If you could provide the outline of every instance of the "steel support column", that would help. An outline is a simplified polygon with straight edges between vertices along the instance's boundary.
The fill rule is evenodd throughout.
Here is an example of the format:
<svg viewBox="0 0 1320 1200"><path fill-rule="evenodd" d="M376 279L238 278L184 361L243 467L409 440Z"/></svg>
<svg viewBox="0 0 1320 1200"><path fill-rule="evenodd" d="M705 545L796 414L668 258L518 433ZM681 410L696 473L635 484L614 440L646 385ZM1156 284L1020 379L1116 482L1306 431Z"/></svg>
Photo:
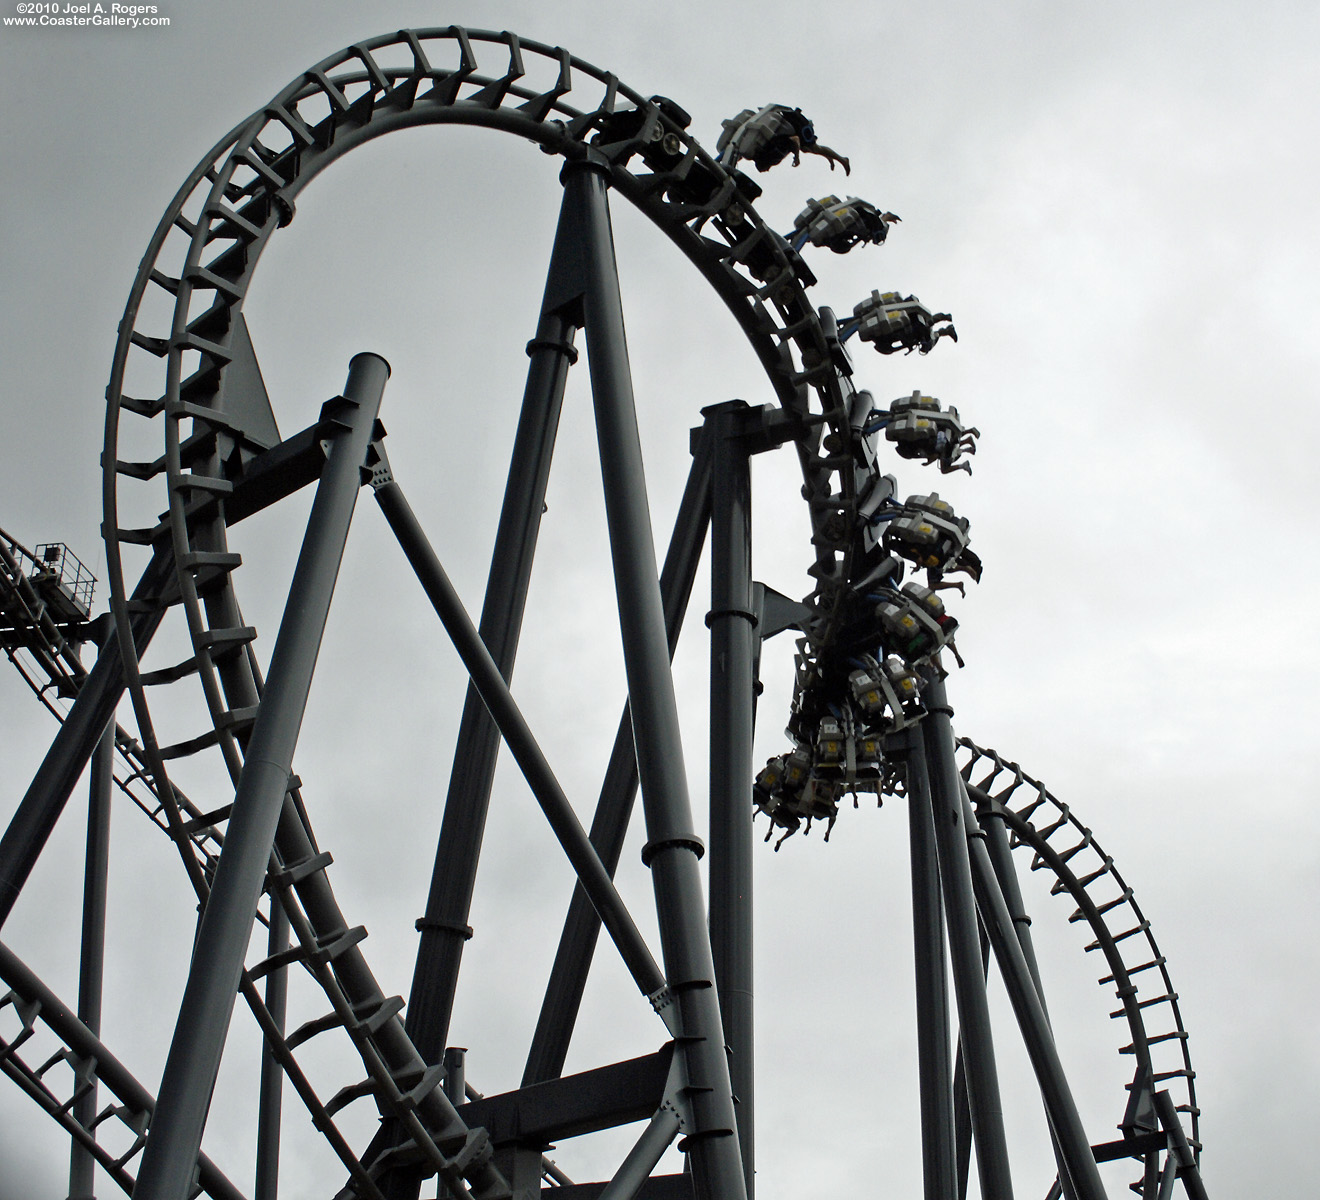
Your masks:
<svg viewBox="0 0 1320 1200"><path fill-rule="evenodd" d="M574 889L522 1078L523 1087L561 1076L598 937L600 920L581 884ZM660 580L669 652L672 657L685 616L705 540L710 513L711 459L708 438L696 437L694 459L680 504ZM590 839L611 877L618 866L632 812L638 783L630 706L625 703L591 826Z"/></svg>
<svg viewBox="0 0 1320 1200"><path fill-rule="evenodd" d="M919 1076L924 1192L925 1200L955 1200L959 1194L956 1155L951 1034L943 913L929 778L920 726L910 730L907 769Z"/></svg>
<svg viewBox="0 0 1320 1200"><path fill-rule="evenodd" d="M527 346L530 361L479 625L480 635L506 681L512 677L569 365L577 358L572 342L581 323L574 214L561 210L535 339ZM421 936L404 1026L429 1065L442 1061L464 945L472 933L468 923L500 740L498 731L474 686L467 691L424 916L416 923Z"/></svg>
<svg viewBox="0 0 1320 1200"><path fill-rule="evenodd" d="M280 1143L282 1119L283 1070L269 1042L262 1040L254 1194L255 1200L277 1200L279 1187ZM266 976L264 1004L278 1032L283 1035L287 1013L288 966L278 966ZM273 958L288 949L290 938L290 921L277 895L271 895L268 935L268 957Z"/></svg>
<svg viewBox="0 0 1320 1200"><path fill-rule="evenodd" d="M193 958L159 1093L158 1116L150 1132L134 1194L137 1200L182 1200L188 1193L256 912L292 770L292 760L380 400L390 368L379 356L361 353L353 358L343 399L328 406L326 416L343 423L334 432L315 497L274 650L262 701L250 738L210 896L199 927Z"/></svg>
<svg viewBox="0 0 1320 1200"><path fill-rule="evenodd" d="M643 994L652 995L663 986L663 978L644 941L526 723L494 661L478 635L397 482L391 480L375 488L376 499L470 675L480 699L489 710L498 733L503 736L575 871Z"/></svg>
<svg viewBox="0 0 1320 1200"><path fill-rule="evenodd" d="M116 726L112 715L91 758L78 1001L78 1018L94 1036L100 1037L105 949L105 932L109 858L109 843ZM71 1151L69 1200L94 1200L95 1159L87 1148L75 1140ZM90 1130L98 1114L98 1089L94 1079L91 1085L75 1102L73 1116L83 1127Z"/></svg>
<svg viewBox="0 0 1320 1200"><path fill-rule="evenodd" d="M603 170L586 161L564 168L565 203L576 203L584 217L585 325L606 511L647 836L644 858L652 873L667 981L677 1010L678 1052L682 1057L693 1127L687 1146L699 1200L743 1200L746 1194L699 867L702 848L692 817L658 578Z"/></svg>
<svg viewBox="0 0 1320 1200"><path fill-rule="evenodd" d="M938 679L925 683L922 696L928 711L919 728L926 755L931 788L936 847L947 924L953 977L960 1025L960 1037L981 1195L989 1200L1011 1200L1013 1194L1001 1100L997 1074L966 833L961 781L954 758L954 746L944 682Z"/></svg>
<svg viewBox="0 0 1320 1200"><path fill-rule="evenodd" d="M712 457L711 550L711 609L706 620L711 632L710 729L710 937L737 1116L739 1138L748 1197L754 1193L754 1038L752 797L755 660L758 638L751 569L751 449L746 439L742 417L750 410L743 401L735 401L703 410Z"/></svg>

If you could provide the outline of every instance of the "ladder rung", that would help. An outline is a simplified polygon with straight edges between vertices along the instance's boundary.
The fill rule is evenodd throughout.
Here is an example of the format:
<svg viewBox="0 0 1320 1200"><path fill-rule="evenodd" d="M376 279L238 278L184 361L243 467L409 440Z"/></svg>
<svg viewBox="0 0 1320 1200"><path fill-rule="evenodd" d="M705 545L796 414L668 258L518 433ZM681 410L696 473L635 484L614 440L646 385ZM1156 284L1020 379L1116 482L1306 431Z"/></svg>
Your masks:
<svg viewBox="0 0 1320 1200"><path fill-rule="evenodd" d="M333 1012L321 1017L309 1020L285 1038L287 1048L291 1051L318 1034L342 1025L342 1021L337 1013Z"/></svg>
<svg viewBox="0 0 1320 1200"><path fill-rule="evenodd" d="M172 683L184 678L196 672L197 668L197 661L195 655L173 666L141 673L140 680L143 685L152 686Z"/></svg>
<svg viewBox="0 0 1320 1200"><path fill-rule="evenodd" d="M353 1102L374 1094L376 1089L376 1081L369 1078L354 1084L344 1086L324 1105L326 1114L332 1117Z"/></svg>
<svg viewBox="0 0 1320 1200"><path fill-rule="evenodd" d="M228 480L188 473L173 477L170 481L171 491L196 491L222 496L231 494L233 490L233 484Z"/></svg>
<svg viewBox="0 0 1320 1200"><path fill-rule="evenodd" d="M201 265L197 265L187 270L186 277L195 288L203 288L213 290L231 301L235 301L241 298L241 291L234 282Z"/></svg>
<svg viewBox="0 0 1320 1200"><path fill-rule="evenodd" d="M273 876L273 881L277 887L284 888L293 887L313 874L322 871L334 861L329 851L323 851L287 865Z"/></svg>
<svg viewBox="0 0 1320 1200"><path fill-rule="evenodd" d="M232 732L250 728L255 721L260 705L255 705L228 710L220 716L218 723L222 728Z"/></svg>
<svg viewBox="0 0 1320 1200"><path fill-rule="evenodd" d="M405 1077L398 1074L392 1075L393 1080L403 1094L403 1100L409 1108L416 1108L442 1081L446 1072L443 1064L436 1064L429 1067L423 1072L419 1081L413 1086L405 1090Z"/></svg>
<svg viewBox="0 0 1320 1200"><path fill-rule="evenodd" d="M223 583L232 571L242 564L241 554L232 552L193 552L181 556L179 562L181 567L193 572L194 582L199 594L207 594Z"/></svg>
<svg viewBox="0 0 1320 1200"><path fill-rule="evenodd" d="M296 141L302 143L303 148L310 148L316 144L316 140L310 129L303 120L284 105L273 104L265 110L265 115L276 119L287 128Z"/></svg>
<svg viewBox="0 0 1320 1200"><path fill-rule="evenodd" d="M328 100L333 110L341 115L347 113L351 106L347 98L324 72L314 69L306 72L304 77L310 82L314 82Z"/></svg>
<svg viewBox="0 0 1320 1200"><path fill-rule="evenodd" d="M1181 1078L1194 1079L1196 1075L1195 1070L1185 1067L1180 1069L1159 1073L1152 1074L1152 1083L1159 1083L1174 1078Z"/></svg>
<svg viewBox="0 0 1320 1200"><path fill-rule="evenodd" d="M1050 825L1038 830L1039 836L1046 841L1056 832L1064 826L1069 823L1069 810L1065 805L1058 818Z"/></svg>
<svg viewBox="0 0 1320 1200"><path fill-rule="evenodd" d="M207 215L222 225L230 227L243 240L252 242L261 236L261 227L255 225L230 207L216 201L208 205L205 211Z"/></svg>
<svg viewBox="0 0 1320 1200"><path fill-rule="evenodd" d="M163 760L172 760L190 756L202 750L218 744L225 734L243 730L252 724L257 710L255 706L251 708L237 709L221 714L218 723L219 728L213 729L194 738L178 742L162 748L159 752Z"/></svg>
<svg viewBox="0 0 1320 1200"><path fill-rule="evenodd" d="M1161 955L1147 962L1134 967L1128 968L1127 973L1129 977L1156 967L1161 967L1165 965L1166 961L1165 957ZM1103 977L1098 982L1102 985L1108 983L1116 982L1113 974Z"/></svg>
<svg viewBox="0 0 1320 1200"><path fill-rule="evenodd" d="M330 933L323 938L317 938L316 956L324 961L332 962L368 936L364 926L356 926Z"/></svg>
<svg viewBox="0 0 1320 1200"><path fill-rule="evenodd" d="M1123 894L1116 898L1096 906L1097 915L1103 915L1131 900L1133 895L1131 889L1125 889ZM1089 920L1080 908L1072 913L1068 919L1071 924L1085 919Z"/></svg>
<svg viewBox="0 0 1320 1200"><path fill-rule="evenodd" d="M169 347L168 339L153 337L134 331L130 337L131 343L157 357L163 357L168 353Z"/></svg>
<svg viewBox="0 0 1320 1200"><path fill-rule="evenodd" d="M1171 1040L1187 1041L1188 1035L1186 1031L1179 1030L1173 1032L1146 1038L1147 1045L1153 1045ZM1135 1044L1130 1044L1121 1048L1119 1052L1123 1054L1130 1054L1135 1053Z"/></svg>
<svg viewBox="0 0 1320 1200"><path fill-rule="evenodd" d="M248 146L241 154L237 155L237 159L253 170L273 188L277 190L286 186L289 181L269 165Z"/></svg>
<svg viewBox="0 0 1320 1200"><path fill-rule="evenodd" d="M178 418L188 418L203 422L214 430L242 437L243 429L232 422L222 413L202 403L196 403L182 398L169 406L169 415ZM199 380L198 386L205 382L209 390L214 381L214 372L199 372L191 378ZM199 378L203 373L207 377L204 381Z"/></svg>
<svg viewBox="0 0 1320 1200"><path fill-rule="evenodd" d="M117 541L126 544L148 546L167 536L169 532L168 526L163 522L152 527L132 528L120 528L116 530L115 535Z"/></svg>
<svg viewBox="0 0 1320 1200"><path fill-rule="evenodd" d="M1084 835L1081 841L1067 850L1060 853L1059 857L1061 861L1066 863L1079 852L1092 844L1092 838L1091 831L1088 829L1083 831Z"/></svg>
<svg viewBox="0 0 1320 1200"><path fill-rule="evenodd" d="M400 995L383 999L367 1017L354 1020L354 1030L369 1036L374 1036L384 1024L403 1010L405 1003Z"/></svg>
<svg viewBox="0 0 1320 1200"><path fill-rule="evenodd" d="M189 836L201 830L209 829L230 816L233 805L230 803L209 812L201 814L185 823L181 828L181 833Z"/></svg>
<svg viewBox="0 0 1320 1200"><path fill-rule="evenodd" d="M147 400L131 397L127 395L120 395L121 406L131 412L144 417L153 418L164 408L164 400L160 398Z"/></svg>
<svg viewBox="0 0 1320 1200"><path fill-rule="evenodd" d="M304 956L303 947L297 945L270 956L258 963L247 972L251 980L255 981L274 971L294 964L303 960Z"/></svg>
<svg viewBox="0 0 1320 1200"><path fill-rule="evenodd" d="M228 348L218 343L200 336L194 333L186 333L178 343L179 349L196 351L221 364L226 364L231 360L232 355Z"/></svg>
<svg viewBox="0 0 1320 1200"><path fill-rule="evenodd" d="M1145 932L1149 930L1149 921L1143 920L1136 926L1120 934L1113 935L1111 940L1116 943L1127 939L1137 934ZM1098 940L1087 945L1084 950L1089 951L1100 948L1101 944Z"/></svg>
<svg viewBox="0 0 1320 1200"><path fill-rule="evenodd" d="M159 752L161 758L166 761L187 757L209 747L216 745L220 741L221 735L217 730L213 729L194 738L178 742L161 748Z"/></svg>
<svg viewBox="0 0 1320 1200"><path fill-rule="evenodd" d="M151 461L135 461L116 460L115 467L116 473L138 480L145 481L153 478L165 469L165 460L163 456Z"/></svg>
<svg viewBox="0 0 1320 1200"><path fill-rule="evenodd" d="M177 295L180 281L176 278L167 275L158 269L152 269L149 277L151 282L173 295Z"/></svg>
<svg viewBox="0 0 1320 1200"><path fill-rule="evenodd" d="M1083 888L1089 887L1091 883L1108 874L1112 869L1112 858L1106 855L1103 859L1101 867L1087 876L1080 877L1078 881Z"/></svg>
<svg viewBox="0 0 1320 1200"><path fill-rule="evenodd" d="M221 656L253 641L257 635L255 627L245 626L213 629L203 632L196 640L199 647L205 649L214 656Z"/></svg>

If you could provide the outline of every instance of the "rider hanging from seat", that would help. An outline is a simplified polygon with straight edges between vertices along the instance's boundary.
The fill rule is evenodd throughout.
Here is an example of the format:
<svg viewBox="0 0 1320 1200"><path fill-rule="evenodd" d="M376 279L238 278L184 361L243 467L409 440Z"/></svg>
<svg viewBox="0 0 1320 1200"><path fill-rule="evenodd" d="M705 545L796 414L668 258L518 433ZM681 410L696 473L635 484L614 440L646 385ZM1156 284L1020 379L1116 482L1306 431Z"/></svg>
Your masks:
<svg viewBox="0 0 1320 1200"><path fill-rule="evenodd" d="M722 122L724 131L717 142L718 162L727 168L732 168L741 160L751 160L761 173L781 162L791 154L794 167L799 166L802 153L816 154L827 159L832 170L836 161L842 165L846 175L850 173L849 160L818 141L811 121L798 109L771 103L758 111L744 110L735 117Z"/></svg>

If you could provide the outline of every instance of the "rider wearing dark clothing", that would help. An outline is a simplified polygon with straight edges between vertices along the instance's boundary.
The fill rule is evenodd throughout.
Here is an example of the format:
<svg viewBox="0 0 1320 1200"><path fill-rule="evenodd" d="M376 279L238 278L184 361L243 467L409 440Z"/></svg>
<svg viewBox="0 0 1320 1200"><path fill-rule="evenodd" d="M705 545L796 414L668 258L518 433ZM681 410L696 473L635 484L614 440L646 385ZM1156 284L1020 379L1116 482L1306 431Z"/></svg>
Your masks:
<svg viewBox="0 0 1320 1200"><path fill-rule="evenodd" d="M781 130L769 138L753 157L753 163L759 171L763 172L783 161L791 152L794 166L800 165L800 154L804 152L821 155L829 160L832 168L835 161L841 162L847 175L850 171L849 161L830 148L819 143L812 122L805 116L800 108L789 109L785 106L777 106L781 122Z"/></svg>

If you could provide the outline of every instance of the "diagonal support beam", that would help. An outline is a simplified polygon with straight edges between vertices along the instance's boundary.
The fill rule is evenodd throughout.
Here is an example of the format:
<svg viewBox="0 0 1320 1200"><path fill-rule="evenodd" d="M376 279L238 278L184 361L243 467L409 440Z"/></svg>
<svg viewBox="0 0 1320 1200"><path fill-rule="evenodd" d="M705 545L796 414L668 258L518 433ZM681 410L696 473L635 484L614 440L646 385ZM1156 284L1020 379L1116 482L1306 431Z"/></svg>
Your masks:
<svg viewBox="0 0 1320 1200"><path fill-rule="evenodd" d="M1001 808L998 813L993 803L982 808L978 803L974 818L979 827L996 881L1011 918L1018 942L1037 995L1043 1017L1048 1022L1048 1009L1030 930L1031 921L1024 904ZM1070 1173L1056 1134L1051 1130L1059 1173L1060 1188L1065 1200L1077 1200Z"/></svg>
<svg viewBox="0 0 1320 1200"><path fill-rule="evenodd" d="M375 486L375 498L458 652L481 699L490 712L499 733L503 736L573 867L642 993L653 997L663 988L664 978L526 722L498 668L471 621L397 482L392 479Z"/></svg>

